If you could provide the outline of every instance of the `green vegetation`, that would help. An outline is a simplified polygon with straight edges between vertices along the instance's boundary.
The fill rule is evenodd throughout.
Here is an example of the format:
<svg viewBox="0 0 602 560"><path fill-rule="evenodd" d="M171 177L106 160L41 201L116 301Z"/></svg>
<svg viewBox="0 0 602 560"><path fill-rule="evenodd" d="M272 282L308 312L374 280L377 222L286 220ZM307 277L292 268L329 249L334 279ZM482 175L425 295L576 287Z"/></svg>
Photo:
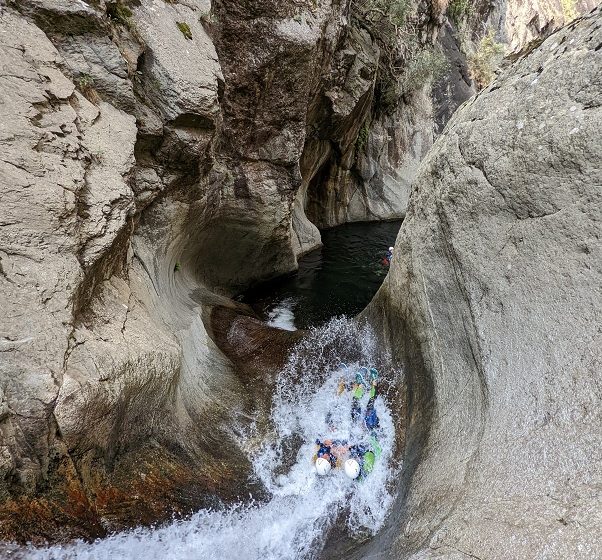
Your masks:
<svg viewBox="0 0 602 560"><path fill-rule="evenodd" d="M504 55L505 51L504 45L495 41L495 35L494 31L490 29L489 31L480 41L475 52L468 57L469 70L472 78L478 87L482 89L491 82L495 74L495 71L499 65Z"/></svg>
<svg viewBox="0 0 602 560"><path fill-rule="evenodd" d="M351 7L355 25L364 28L378 44L381 51L375 93L379 110L389 113L397 107L401 96L412 93L431 83L442 74L448 64L445 56L437 49L425 46L418 33L419 25L416 1L411 0L355 0ZM438 0L438 10L444 10L447 6L447 0Z"/></svg>
<svg viewBox="0 0 602 560"><path fill-rule="evenodd" d="M107 6L107 13L109 18L124 25L129 28L133 25L130 19L133 15L131 10L120 2L116 2Z"/></svg>
<svg viewBox="0 0 602 560"><path fill-rule="evenodd" d="M413 9L411 0L369 0L364 4L364 8L368 16L379 16L388 20L388 22L397 27L402 27L406 22Z"/></svg>
<svg viewBox="0 0 602 560"><path fill-rule="evenodd" d="M566 24L574 19L579 15L577 9L577 0L561 0L561 5L564 18Z"/></svg>
<svg viewBox="0 0 602 560"><path fill-rule="evenodd" d="M362 151L366 145L369 136L369 132L370 128L368 123L366 119L363 124L358 133L356 141L356 152Z"/></svg>
<svg viewBox="0 0 602 560"><path fill-rule="evenodd" d="M387 0L388 6L389 19L392 23L398 27L403 26L406 22L412 10L412 5L410 0Z"/></svg>
<svg viewBox="0 0 602 560"><path fill-rule="evenodd" d="M470 0L451 0L448 7L448 14L450 18L457 28L458 28L463 20L469 15L471 6L470 4Z"/></svg>
<svg viewBox="0 0 602 560"><path fill-rule="evenodd" d="M403 74L401 82L402 89L404 93L414 91L428 83L432 83L442 76L448 67L449 63L445 55L438 48L431 48L414 52Z"/></svg>
<svg viewBox="0 0 602 560"><path fill-rule="evenodd" d="M92 103L97 103L100 99L99 95L94 88L94 80L92 76L84 73L80 75L75 79L75 83L80 92Z"/></svg>
<svg viewBox="0 0 602 560"><path fill-rule="evenodd" d="M188 24L184 22L176 22L176 24L179 29L187 40L192 40L192 33L190 28Z"/></svg>
<svg viewBox="0 0 602 560"><path fill-rule="evenodd" d="M84 90L89 88L93 86L94 81L92 77L88 74L82 74L77 78L76 82L79 89L83 91Z"/></svg>

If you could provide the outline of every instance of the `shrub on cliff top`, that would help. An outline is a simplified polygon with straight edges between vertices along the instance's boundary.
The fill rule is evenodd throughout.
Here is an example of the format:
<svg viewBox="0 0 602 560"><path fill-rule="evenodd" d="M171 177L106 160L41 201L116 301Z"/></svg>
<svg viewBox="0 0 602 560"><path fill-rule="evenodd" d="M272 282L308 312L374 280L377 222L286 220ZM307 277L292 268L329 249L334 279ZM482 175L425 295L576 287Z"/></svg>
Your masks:
<svg viewBox="0 0 602 560"><path fill-rule="evenodd" d="M463 20L469 15L470 11L470 0L451 0L448 6L448 14L454 25L458 28Z"/></svg>
<svg viewBox="0 0 602 560"><path fill-rule="evenodd" d="M491 82L495 74L495 71L499 65L504 55L505 51L504 45L495 41L495 35L493 30L490 30L480 41L475 52L468 57L468 64L471 77L479 88L482 89Z"/></svg>
<svg viewBox="0 0 602 560"><path fill-rule="evenodd" d="M566 23L570 22L578 16L577 4L577 0L561 0L561 6L565 22Z"/></svg>
<svg viewBox="0 0 602 560"><path fill-rule="evenodd" d="M396 108L402 95L410 93L430 84L441 75L448 63L445 56L420 35L421 18L417 11L418 4L413 0L354 0L352 7L353 20L357 26L364 28L379 45L381 52L375 90L376 104L380 110L389 113ZM447 0L430 0L431 8L435 13L442 14L447 8L448 4Z"/></svg>

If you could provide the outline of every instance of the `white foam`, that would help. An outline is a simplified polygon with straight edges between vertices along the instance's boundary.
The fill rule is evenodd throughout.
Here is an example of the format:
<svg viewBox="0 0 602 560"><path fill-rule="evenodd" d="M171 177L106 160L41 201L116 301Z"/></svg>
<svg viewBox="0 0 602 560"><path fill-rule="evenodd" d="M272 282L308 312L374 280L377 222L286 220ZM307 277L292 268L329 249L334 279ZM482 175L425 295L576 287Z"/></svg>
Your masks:
<svg viewBox="0 0 602 560"><path fill-rule="evenodd" d="M290 331L296 331L295 322L295 318L293 310L295 301L291 298L287 298L280 302L272 309L268 313L267 325Z"/></svg>
<svg viewBox="0 0 602 560"><path fill-rule="evenodd" d="M386 394L377 397L376 408L380 420L379 441L383 452L372 473L360 482L349 480L339 468L324 477L318 476L313 465L316 438L337 437L348 439L350 443L357 443L369 437L362 425L353 425L350 414L351 396L348 391L337 397L337 387L341 377L352 378L359 365L384 366L382 377L396 376L387 360L380 355L376 341L369 329L360 327L346 319L335 319L326 326L313 331L293 354L281 375L272 410L273 435L262 447L250 452L256 474L272 495L268 502L243 505L220 511L201 510L188 519L154 529L146 528L117 534L90 544L81 542L42 549L28 548L15 557L49 560L69 559L86 560L115 559L174 560L216 558L227 560L294 560L312 557L323 548L329 528L343 519L351 535L375 534L384 524L393 496L390 489L398 467L393 459L395 435L393 418L388 407ZM286 458L285 441L292 436L302 442L295 456ZM346 370L337 369L338 355L351 362ZM325 420L330 412L330 428ZM365 406L368 394L361 404Z"/></svg>

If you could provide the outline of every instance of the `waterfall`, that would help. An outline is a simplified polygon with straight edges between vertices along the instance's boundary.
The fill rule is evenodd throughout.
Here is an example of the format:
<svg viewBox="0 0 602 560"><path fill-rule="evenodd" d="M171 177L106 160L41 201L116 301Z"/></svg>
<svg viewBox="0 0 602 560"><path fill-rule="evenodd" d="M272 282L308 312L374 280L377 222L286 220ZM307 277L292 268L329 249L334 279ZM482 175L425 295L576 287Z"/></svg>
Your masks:
<svg viewBox="0 0 602 560"><path fill-rule="evenodd" d="M200 510L185 520L178 520L161 527L137 529L116 534L92 543L77 542L61 546L21 549L18 557L38 560L81 559L167 559L182 560L216 558L227 560L274 560L315 558L327 542L329 530L335 526L342 528L352 537L364 538L375 534L383 525L394 497L392 487L400 466L394 456L395 426L392 407L394 387L399 385L400 372L394 369L389 359L379 347L376 337L369 327L343 317L333 319L323 327L312 329L294 350L282 371L273 398L270 433L261 439L262 445L253 444L258 439L251 434L240 435L240 444L252 460L256 476L263 482L271 497L263 502L252 501L220 510ZM362 421L353 424L351 417L352 396L349 390L337 395L341 379L351 381L360 366L373 366L379 368L379 394L374 404L381 422L377 437L383 451L372 472L361 481L350 480L341 469L334 469L325 477L318 476L313 465L316 438L340 438L356 444L369 437ZM363 410L368 398L367 392L361 402Z"/></svg>

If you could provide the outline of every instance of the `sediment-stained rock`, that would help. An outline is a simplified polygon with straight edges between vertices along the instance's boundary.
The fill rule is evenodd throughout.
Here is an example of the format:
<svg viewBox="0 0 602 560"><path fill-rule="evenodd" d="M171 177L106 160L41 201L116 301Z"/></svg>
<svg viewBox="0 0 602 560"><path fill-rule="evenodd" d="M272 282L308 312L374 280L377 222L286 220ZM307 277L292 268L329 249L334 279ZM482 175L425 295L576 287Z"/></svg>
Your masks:
<svg viewBox="0 0 602 560"><path fill-rule="evenodd" d="M599 318L602 312L601 162L602 9L558 31L504 72L493 83L456 113L422 164L412 193L408 213L398 238L390 274L369 311L379 319L396 355L405 365L409 383L408 438L402 496L388 530L362 553L371 558L596 558L602 555L601 483L602 433L600 372L602 341Z"/></svg>

